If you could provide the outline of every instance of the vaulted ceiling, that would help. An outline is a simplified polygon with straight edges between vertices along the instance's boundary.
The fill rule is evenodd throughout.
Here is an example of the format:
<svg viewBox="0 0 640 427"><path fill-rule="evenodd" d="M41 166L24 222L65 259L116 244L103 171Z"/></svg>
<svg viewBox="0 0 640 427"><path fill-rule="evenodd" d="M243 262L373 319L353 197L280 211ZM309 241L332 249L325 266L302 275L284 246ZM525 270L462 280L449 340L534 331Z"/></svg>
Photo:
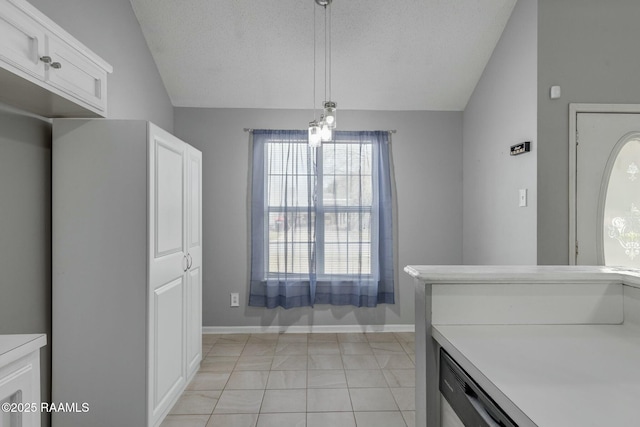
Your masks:
<svg viewBox="0 0 640 427"><path fill-rule="evenodd" d="M316 107L325 99L324 78L324 9L311 0L130 0L150 49L174 106L229 108L268 108L309 109L314 106L313 87L314 63L314 10L316 22ZM463 110L510 16L516 0L334 0L330 8L331 36L331 96L340 109L381 110Z"/></svg>

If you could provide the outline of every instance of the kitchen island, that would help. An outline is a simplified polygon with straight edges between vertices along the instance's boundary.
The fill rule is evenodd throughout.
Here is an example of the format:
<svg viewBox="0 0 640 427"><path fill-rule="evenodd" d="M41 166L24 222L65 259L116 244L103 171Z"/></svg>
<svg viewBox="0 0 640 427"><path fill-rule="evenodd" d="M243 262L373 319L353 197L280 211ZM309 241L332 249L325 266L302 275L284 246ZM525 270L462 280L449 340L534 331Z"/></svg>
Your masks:
<svg viewBox="0 0 640 427"><path fill-rule="evenodd" d="M640 418L640 373L636 363L640 358L640 274L635 270L601 267L581 267L409 266L404 270L415 278L416 303L416 426L440 427L443 404L439 390L438 356L441 347L457 362L519 427L637 426Z"/></svg>

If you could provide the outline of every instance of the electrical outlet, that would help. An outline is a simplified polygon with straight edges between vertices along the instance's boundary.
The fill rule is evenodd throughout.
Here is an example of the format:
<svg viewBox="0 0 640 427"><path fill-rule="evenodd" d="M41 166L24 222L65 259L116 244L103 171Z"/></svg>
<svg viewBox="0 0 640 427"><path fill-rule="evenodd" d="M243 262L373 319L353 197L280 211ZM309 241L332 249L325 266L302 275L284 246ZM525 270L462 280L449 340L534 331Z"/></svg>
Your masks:
<svg viewBox="0 0 640 427"><path fill-rule="evenodd" d="M231 298L231 302L230 306L233 307L239 307L239 293L232 293L230 294Z"/></svg>

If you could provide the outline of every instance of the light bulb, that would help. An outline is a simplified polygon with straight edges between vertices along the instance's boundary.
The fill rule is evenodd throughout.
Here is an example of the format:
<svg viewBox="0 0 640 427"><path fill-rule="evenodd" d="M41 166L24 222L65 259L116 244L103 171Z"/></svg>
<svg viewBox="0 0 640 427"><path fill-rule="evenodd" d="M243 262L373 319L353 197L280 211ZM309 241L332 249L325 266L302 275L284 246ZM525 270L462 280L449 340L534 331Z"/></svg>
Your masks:
<svg viewBox="0 0 640 427"><path fill-rule="evenodd" d="M332 141L332 130L331 128L326 121L323 121L321 125L320 132L322 142Z"/></svg>
<svg viewBox="0 0 640 427"><path fill-rule="evenodd" d="M324 119L331 129L336 129L336 111L337 103L330 101L326 101L324 104Z"/></svg>

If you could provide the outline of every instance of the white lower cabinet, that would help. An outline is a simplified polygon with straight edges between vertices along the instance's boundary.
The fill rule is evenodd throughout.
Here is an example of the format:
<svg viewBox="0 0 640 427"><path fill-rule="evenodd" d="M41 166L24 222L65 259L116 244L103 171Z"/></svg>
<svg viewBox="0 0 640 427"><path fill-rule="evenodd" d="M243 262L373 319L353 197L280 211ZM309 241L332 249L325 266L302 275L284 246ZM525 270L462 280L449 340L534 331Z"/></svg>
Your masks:
<svg viewBox="0 0 640 427"><path fill-rule="evenodd" d="M52 427L97 426L158 426L199 368L201 359L202 290L201 152L147 121L60 119L54 120L52 154L53 280L52 401L81 401L89 403L90 411L82 414L52 414Z"/></svg>
<svg viewBox="0 0 640 427"><path fill-rule="evenodd" d="M42 407L40 399L40 348L46 345L46 336L42 334L31 334L27 335L0 335L0 427L41 427L41 410L46 409Z"/></svg>

